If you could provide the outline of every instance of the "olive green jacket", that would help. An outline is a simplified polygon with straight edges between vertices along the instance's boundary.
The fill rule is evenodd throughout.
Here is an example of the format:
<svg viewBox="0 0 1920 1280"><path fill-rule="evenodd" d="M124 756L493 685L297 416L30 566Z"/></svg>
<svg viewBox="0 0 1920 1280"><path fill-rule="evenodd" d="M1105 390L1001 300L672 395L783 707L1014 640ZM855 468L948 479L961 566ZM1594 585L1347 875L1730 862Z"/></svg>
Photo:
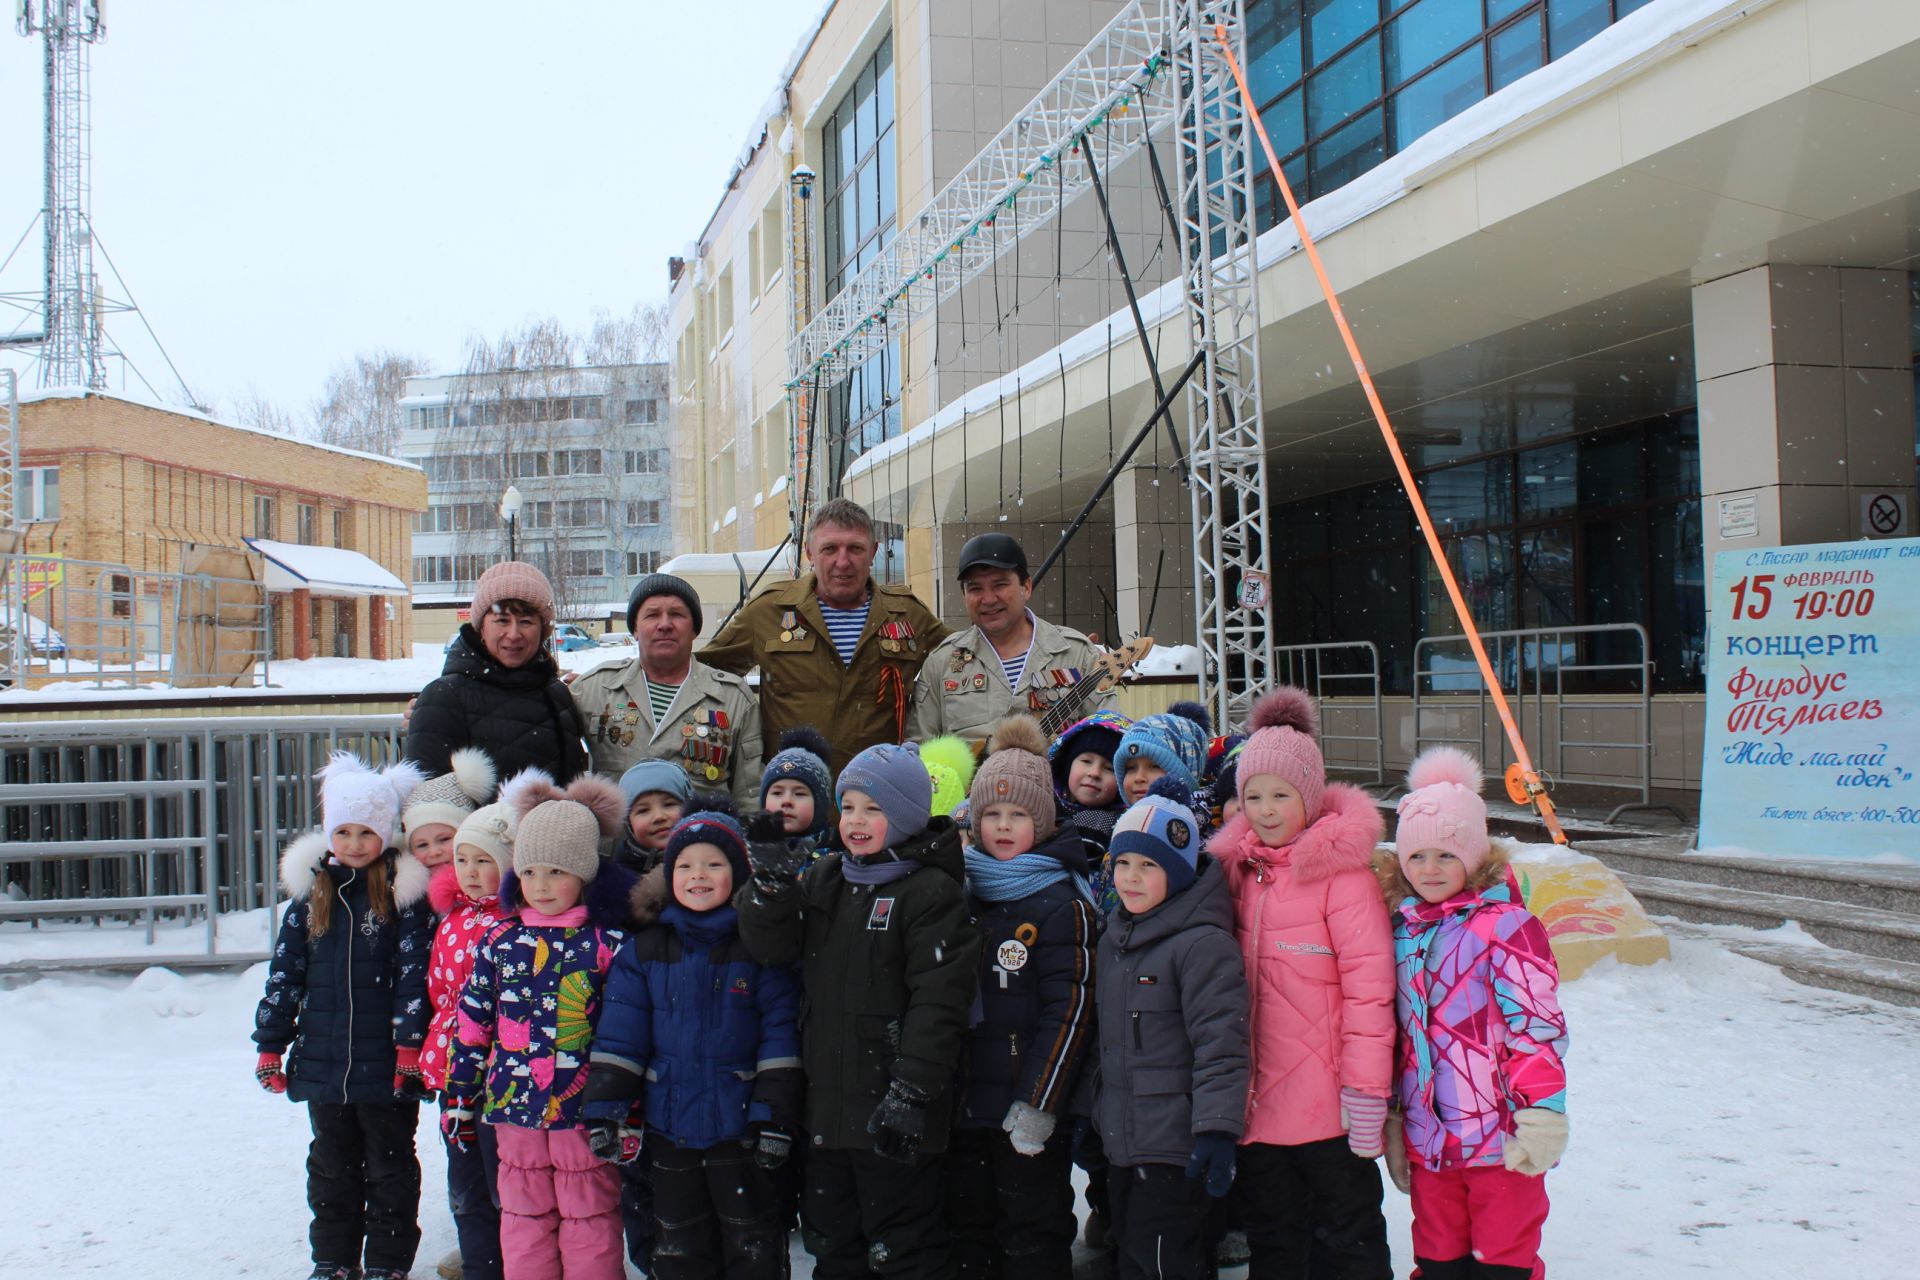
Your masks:
<svg viewBox="0 0 1920 1280"><path fill-rule="evenodd" d="M757 806L763 753L759 705L745 678L694 660L663 721L654 724L638 658L600 667L578 678L570 688L585 725L594 770L616 779L633 765L647 759L666 759L681 764L696 788L729 791L742 811Z"/></svg>

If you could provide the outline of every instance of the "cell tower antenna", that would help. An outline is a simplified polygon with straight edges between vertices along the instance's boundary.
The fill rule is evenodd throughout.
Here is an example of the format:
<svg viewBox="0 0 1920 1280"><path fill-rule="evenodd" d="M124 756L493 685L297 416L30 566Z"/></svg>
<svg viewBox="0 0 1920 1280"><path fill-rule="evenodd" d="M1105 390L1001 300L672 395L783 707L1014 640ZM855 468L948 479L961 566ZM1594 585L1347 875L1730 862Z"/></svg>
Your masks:
<svg viewBox="0 0 1920 1280"><path fill-rule="evenodd" d="M43 36L45 67L45 202L42 219L45 249L44 331L40 336L40 385L105 388L106 370L100 320L99 285L94 272L90 215L90 46L106 36L101 0L19 0L16 23L21 34Z"/></svg>

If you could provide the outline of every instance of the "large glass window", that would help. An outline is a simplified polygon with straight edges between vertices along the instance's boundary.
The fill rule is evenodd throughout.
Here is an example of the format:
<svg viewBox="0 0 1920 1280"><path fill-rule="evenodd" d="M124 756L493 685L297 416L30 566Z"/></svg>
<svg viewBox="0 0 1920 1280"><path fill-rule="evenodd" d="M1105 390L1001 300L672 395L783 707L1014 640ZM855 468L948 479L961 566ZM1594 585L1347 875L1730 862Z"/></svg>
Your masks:
<svg viewBox="0 0 1920 1280"><path fill-rule="evenodd" d="M852 86L822 128L825 158L824 249L827 268L825 296L836 295L852 275L867 264L892 236L895 220L894 81L890 34L855 75Z"/></svg>
<svg viewBox="0 0 1920 1280"><path fill-rule="evenodd" d="M1657 691L1697 691L1702 687L1705 646L1704 588L1697 420L1691 409L1654 419L1508 448L1504 432L1486 431L1472 438L1490 447L1478 457L1439 454L1446 464L1416 471L1418 482L1467 603L1482 630L1629 623L1648 628ZM1421 635L1458 634L1458 621L1396 481L1281 504L1272 514L1277 618L1283 644L1371 640L1379 646L1388 690L1410 692L1413 641ZM1628 662L1636 648L1623 636L1603 636L1582 642L1586 662ZM1620 679L1601 673L1587 678L1595 688L1612 688Z"/></svg>
<svg viewBox="0 0 1920 1280"><path fill-rule="evenodd" d="M1590 39L1605 27L1644 6L1649 0L1247 0L1249 87L1299 200L1312 199L1345 184L1475 103ZM1262 164L1257 188L1262 229L1286 217L1276 186Z"/></svg>

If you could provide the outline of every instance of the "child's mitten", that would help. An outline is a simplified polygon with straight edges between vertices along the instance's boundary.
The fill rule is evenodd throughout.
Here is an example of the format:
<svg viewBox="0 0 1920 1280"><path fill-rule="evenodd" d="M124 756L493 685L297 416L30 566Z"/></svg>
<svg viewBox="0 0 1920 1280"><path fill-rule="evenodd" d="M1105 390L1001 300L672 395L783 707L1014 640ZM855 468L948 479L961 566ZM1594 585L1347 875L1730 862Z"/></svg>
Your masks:
<svg viewBox="0 0 1920 1280"><path fill-rule="evenodd" d="M1375 1096L1344 1086L1340 1091L1342 1124L1347 1128L1350 1149L1355 1155L1371 1160L1382 1154L1382 1133L1388 1110L1387 1098Z"/></svg>
<svg viewBox="0 0 1920 1280"><path fill-rule="evenodd" d="M275 1052L263 1052L258 1055L255 1074L258 1082L263 1089L273 1094L285 1094L288 1087L288 1081L283 1069L282 1055Z"/></svg>
<svg viewBox="0 0 1920 1280"><path fill-rule="evenodd" d="M639 1135L617 1118L603 1117L585 1120L590 1151L597 1159L606 1164L623 1165L632 1163L640 1154L642 1143Z"/></svg>
<svg viewBox="0 0 1920 1280"><path fill-rule="evenodd" d="M783 896L795 886L799 873L806 865L811 848L810 841L787 838L780 814L763 812L750 818L745 832L754 888L761 897L771 899Z"/></svg>
<svg viewBox="0 0 1920 1280"><path fill-rule="evenodd" d="M1405 1194L1411 1193L1410 1162L1405 1143L1403 1118L1398 1112L1388 1114L1383 1133L1385 1161L1389 1177L1396 1189Z"/></svg>
<svg viewBox="0 0 1920 1280"><path fill-rule="evenodd" d="M399 1045L396 1049L396 1065L393 1080L393 1091L396 1098L403 1100L418 1100L427 1097L429 1092L424 1083L419 1063L419 1048Z"/></svg>
<svg viewBox="0 0 1920 1280"><path fill-rule="evenodd" d="M765 1171L773 1171L784 1165L790 1156L794 1136L777 1128L761 1124L750 1126L749 1143L756 1166Z"/></svg>
<svg viewBox="0 0 1920 1280"><path fill-rule="evenodd" d="M440 1123L441 1130L447 1141L456 1151L465 1152L474 1150L477 1144L477 1127L471 1099L449 1095L444 1098Z"/></svg>
<svg viewBox="0 0 1920 1280"><path fill-rule="evenodd" d="M1515 1132L1506 1137L1502 1162L1506 1168L1530 1176L1541 1176L1555 1165L1564 1151L1568 1137L1568 1122L1564 1113L1538 1107L1521 1109L1514 1116Z"/></svg>
<svg viewBox="0 0 1920 1280"><path fill-rule="evenodd" d="M867 1130L874 1137L873 1150L880 1156L905 1163L913 1160L926 1133L927 1121L926 1113L931 1100L928 1094L903 1080L893 1078L882 1100L869 1120Z"/></svg>
<svg viewBox="0 0 1920 1280"><path fill-rule="evenodd" d="M1230 1189L1235 1174L1236 1140L1231 1134L1209 1132L1197 1135L1186 1170L1187 1178L1203 1178L1206 1192L1214 1198L1224 1197Z"/></svg>
<svg viewBox="0 0 1920 1280"><path fill-rule="evenodd" d="M1053 1114L1039 1110L1024 1101L1016 1100L1011 1105L1001 1127L1010 1135L1011 1144L1018 1153L1025 1156L1036 1156L1042 1153L1055 1128L1056 1118Z"/></svg>

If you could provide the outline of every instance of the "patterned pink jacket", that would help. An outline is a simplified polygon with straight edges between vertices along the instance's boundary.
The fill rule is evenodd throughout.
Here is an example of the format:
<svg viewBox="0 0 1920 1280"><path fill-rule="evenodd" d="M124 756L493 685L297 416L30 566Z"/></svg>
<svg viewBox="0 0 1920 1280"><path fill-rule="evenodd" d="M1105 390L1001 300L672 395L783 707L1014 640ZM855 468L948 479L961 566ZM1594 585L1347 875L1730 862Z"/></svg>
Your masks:
<svg viewBox="0 0 1920 1280"><path fill-rule="evenodd" d="M1339 1093L1346 1086L1381 1098L1390 1094L1393 1068L1393 947L1390 921L1370 866L1383 826L1378 809L1365 793L1342 783L1326 787L1320 817L1286 847L1262 845L1243 815L1234 817L1207 846L1225 867L1236 908L1236 927L1250 990L1250 1085L1244 1142L1294 1146L1344 1134Z"/></svg>
<svg viewBox="0 0 1920 1280"><path fill-rule="evenodd" d="M1402 897L1394 917L1398 1013L1401 1032L1397 1057L1397 1096L1405 1115L1405 1135L1410 1157L1432 1170L1500 1164L1514 1112L1528 1107L1565 1112L1566 1078L1562 1062L1568 1043L1566 1021L1558 1003L1558 969L1543 925L1520 904L1503 859L1495 859L1466 890L1442 903L1430 905L1416 896Z"/></svg>
<svg viewBox="0 0 1920 1280"><path fill-rule="evenodd" d="M473 970L478 949L501 918L496 896L474 901L461 890L454 866L450 863L435 869L427 893L434 911L443 917L434 935L426 986L433 1013L419 1059L422 1077L429 1089L444 1090L456 1029L456 1018L461 992Z"/></svg>

